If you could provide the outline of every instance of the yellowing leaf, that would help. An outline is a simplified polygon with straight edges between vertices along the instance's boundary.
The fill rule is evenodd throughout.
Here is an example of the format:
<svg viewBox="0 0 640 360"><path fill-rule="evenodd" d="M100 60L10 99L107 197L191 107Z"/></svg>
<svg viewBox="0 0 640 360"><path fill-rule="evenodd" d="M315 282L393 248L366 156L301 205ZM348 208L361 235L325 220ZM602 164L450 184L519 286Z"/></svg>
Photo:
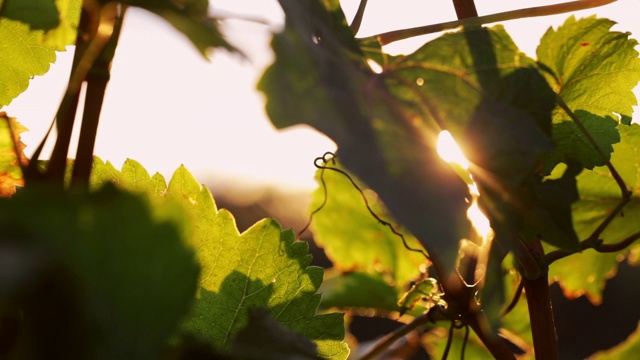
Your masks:
<svg viewBox="0 0 640 360"><path fill-rule="evenodd" d="M5 197L13 195L16 190L16 186L24 186L24 180L22 176L21 165L27 165L27 160L23 151L26 146L20 139L20 134L27 130L14 118L8 117L5 112L0 112L0 197Z"/></svg>

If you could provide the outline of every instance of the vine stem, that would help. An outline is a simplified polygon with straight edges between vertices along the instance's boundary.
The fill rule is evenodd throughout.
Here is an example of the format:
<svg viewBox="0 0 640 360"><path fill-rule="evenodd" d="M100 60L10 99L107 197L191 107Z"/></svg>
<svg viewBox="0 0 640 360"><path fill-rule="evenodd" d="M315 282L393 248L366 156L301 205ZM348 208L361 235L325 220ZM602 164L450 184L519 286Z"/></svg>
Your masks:
<svg viewBox="0 0 640 360"><path fill-rule="evenodd" d="M588 249L593 249L598 252L603 253L619 252L627 248L636 241L640 239L640 231L634 234L617 243L611 244L603 244L602 241L589 239L585 240L580 243L580 251ZM562 250L556 250L547 254L542 258L541 262L543 266L547 266L556 261L575 253Z"/></svg>
<svg viewBox="0 0 640 360"><path fill-rule="evenodd" d="M98 43L99 55L93 62L86 75L86 80L87 85L84 110L77 151L72 176L72 183L88 186L93 162L93 155L100 115L107 85L109 81L111 64L115 53L126 8L117 4L116 6L106 7L101 15L101 23L94 42ZM101 44L106 41L106 45Z"/></svg>
<svg viewBox="0 0 640 360"><path fill-rule="evenodd" d="M356 35L360 28L366 7L368 0L361 0L359 6L353 19L350 25L350 28L355 35Z"/></svg>
<svg viewBox="0 0 640 360"><path fill-rule="evenodd" d="M458 19L473 18L477 18L478 16L474 0L453 0L454 8L455 8Z"/></svg>
<svg viewBox="0 0 640 360"><path fill-rule="evenodd" d="M80 28L78 30L76 52L67 90L56 116L57 127L58 133L47 171L47 176L50 180L57 181L62 184L64 181L64 177L73 127L82 84L95 63L109 43L115 27L120 4L114 3L109 3L102 6L95 1L85 1L83 5Z"/></svg>
<svg viewBox="0 0 640 360"><path fill-rule="evenodd" d="M618 0L579 0L557 4L521 9L476 17L464 18L459 20L405 29L398 30L382 33L368 37L378 40L383 46L393 42L413 37L437 32L457 28L463 26L472 26L518 19L525 18L545 16L558 14L598 7L612 3Z"/></svg>
<svg viewBox="0 0 640 360"><path fill-rule="evenodd" d="M474 331L478 337L496 360L516 360L515 356L504 341L498 335L490 336L484 321L482 321L481 313L476 313L468 319L467 323Z"/></svg>
<svg viewBox="0 0 640 360"><path fill-rule="evenodd" d="M540 276L536 279L522 278L528 307L535 355L536 360L556 360L559 358L557 346L557 338L553 315L549 289L548 274L548 267L544 267L541 271ZM540 240L537 240L530 245L530 250L533 255L538 254L542 256L544 251Z"/></svg>

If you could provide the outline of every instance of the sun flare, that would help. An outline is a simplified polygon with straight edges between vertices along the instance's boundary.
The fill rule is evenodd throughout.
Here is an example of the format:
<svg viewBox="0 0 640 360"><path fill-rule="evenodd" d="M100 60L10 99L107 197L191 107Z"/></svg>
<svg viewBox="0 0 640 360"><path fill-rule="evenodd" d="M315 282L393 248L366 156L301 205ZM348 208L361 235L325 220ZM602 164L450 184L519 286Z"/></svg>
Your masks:
<svg viewBox="0 0 640 360"><path fill-rule="evenodd" d="M476 231L482 238L482 245L484 245L491 239L493 232L490 226L490 222L478 206L477 198L480 195L476 184L469 173L472 182L469 186L469 190L472 196L471 204L467 211L467 216ZM449 131L444 130L439 133L437 144L437 152L442 159L449 163L455 163L467 171L469 168L469 162L453 138Z"/></svg>
<svg viewBox="0 0 640 360"><path fill-rule="evenodd" d="M447 162L457 164L465 169L469 169L469 163L462 151L457 144L448 130L444 130L439 133L437 144L437 151L440 157Z"/></svg>

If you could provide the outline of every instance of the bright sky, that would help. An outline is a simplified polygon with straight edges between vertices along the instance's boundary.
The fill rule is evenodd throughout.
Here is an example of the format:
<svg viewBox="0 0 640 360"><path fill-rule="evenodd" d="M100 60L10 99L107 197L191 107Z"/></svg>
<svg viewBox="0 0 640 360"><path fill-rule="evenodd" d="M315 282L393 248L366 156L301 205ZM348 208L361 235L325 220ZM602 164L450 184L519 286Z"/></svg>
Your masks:
<svg viewBox="0 0 640 360"><path fill-rule="evenodd" d="M225 26L227 37L248 55L249 62L221 51L214 53L210 62L205 61L184 37L152 14L134 9L128 12L112 71L112 75L104 105L95 153L119 168L126 158L138 159L151 173L158 171L167 177L182 163L203 183L211 178L234 179L243 178L302 188L313 188L313 158L335 148L331 141L310 129L301 127L279 132L270 124L264 112L264 98L255 89L258 79L273 58L269 45L270 32L282 24L283 15L276 0L214 0L214 10L266 19L271 23L271 27L244 21L229 21ZM28 156L41 140L57 108L69 71L72 52L58 54L58 60L47 75L34 79L28 90L3 111L15 117L31 130L23 136ZM370 0L359 37L390 30L455 20L455 13L450 0ZM559 26L568 14L556 16L512 21L503 23L520 48L533 57L537 42L549 26ZM631 32L636 39L640 38L640 0L621 0L607 6L575 13L580 17L596 14L619 22L614 30ZM552 4L553 1L539 0L501 1L477 0L478 12L483 15L525 7ZM422 44L429 36L389 45L386 50L394 53L411 51ZM352 18L359 0L346 0L343 5L348 18Z"/></svg>

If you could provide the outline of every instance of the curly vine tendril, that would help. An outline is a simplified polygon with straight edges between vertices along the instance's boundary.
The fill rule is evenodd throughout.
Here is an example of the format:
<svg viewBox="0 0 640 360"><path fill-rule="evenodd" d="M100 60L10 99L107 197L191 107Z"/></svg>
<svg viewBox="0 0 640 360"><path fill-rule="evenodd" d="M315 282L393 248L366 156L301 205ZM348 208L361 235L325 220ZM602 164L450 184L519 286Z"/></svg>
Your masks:
<svg viewBox="0 0 640 360"><path fill-rule="evenodd" d="M411 247L407 242L403 234L396 230L392 224L384 220L373 211L366 196L363 191L349 174L343 170L332 166L326 166L330 163L334 164L337 157L337 155L332 152L325 152L322 157L317 157L314 161L314 166L320 170L320 179L323 190L323 201L317 208L312 211L306 224L302 230L298 233L298 237L307 230L313 220L313 216L317 213L326 205L328 196L326 183L324 179L324 174L325 170L329 170L334 171L343 175L350 181L352 185L360 194L370 215L378 221L382 225L390 229L391 232L402 240L403 245L407 250L420 253L427 259L430 260L429 255L422 249Z"/></svg>

